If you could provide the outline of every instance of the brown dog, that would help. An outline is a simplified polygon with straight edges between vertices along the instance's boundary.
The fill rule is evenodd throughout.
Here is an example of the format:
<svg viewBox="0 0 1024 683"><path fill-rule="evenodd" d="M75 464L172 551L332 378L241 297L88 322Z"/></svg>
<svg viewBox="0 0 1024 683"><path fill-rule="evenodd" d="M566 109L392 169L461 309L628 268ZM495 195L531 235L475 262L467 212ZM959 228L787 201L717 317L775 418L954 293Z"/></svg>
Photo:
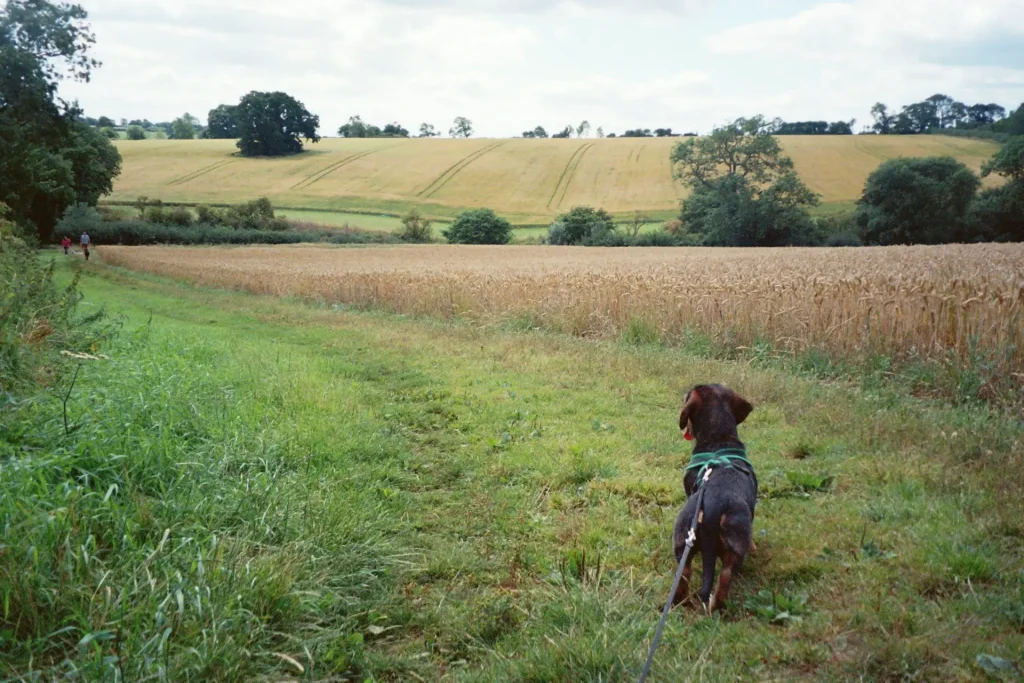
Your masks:
<svg viewBox="0 0 1024 683"><path fill-rule="evenodd" d="M695 440L693 458L684 478L684 488L688 496L687 502L677 519L674 530L674 545L676 560L680 560L694 515L699 514L695 545L687 559L682 581L673 599L675 605L688 598L691 569L690 564L696 551L700 550L703 560L703 580L699 595L709 612L724 606L733 572L738 569L752 546L752 530L757 494L757 479L748 461L736 455L745 453L745 447L738 437L737 426L745 420L754 406L725 386L712 384L696 386L687 393L679 418L679 425L687 440ZM721 557L723 566L717 589L712 597L716 560ZM702 484L704 469L699 463L717 454L717 459L710 464L711 474ZM702 510L697 510L698 497L693 495L699 485L704 487Z"/></svg>

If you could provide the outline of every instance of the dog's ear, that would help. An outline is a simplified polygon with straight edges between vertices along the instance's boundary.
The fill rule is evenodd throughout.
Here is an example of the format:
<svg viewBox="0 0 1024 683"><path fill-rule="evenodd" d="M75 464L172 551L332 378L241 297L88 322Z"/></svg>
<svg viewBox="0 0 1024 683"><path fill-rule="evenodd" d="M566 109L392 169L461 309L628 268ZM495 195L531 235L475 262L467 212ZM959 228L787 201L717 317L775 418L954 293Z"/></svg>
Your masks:
<svg viewBox="0 0 1024 683"><path fill-rule="evenodd" d="M749 415L753 409L753 405L748 401L737 394L733 391L729 389L729 404L737 425L741 424Z"/></svg>
<svg viewBox="0 0 1024 683"><path fill-rule="evenodd" d="M694 414L701 408L701 395L695 390L691 389L687 394L685 398L684 403L679 416L679 428L685 431L689 422Z"/></svg>

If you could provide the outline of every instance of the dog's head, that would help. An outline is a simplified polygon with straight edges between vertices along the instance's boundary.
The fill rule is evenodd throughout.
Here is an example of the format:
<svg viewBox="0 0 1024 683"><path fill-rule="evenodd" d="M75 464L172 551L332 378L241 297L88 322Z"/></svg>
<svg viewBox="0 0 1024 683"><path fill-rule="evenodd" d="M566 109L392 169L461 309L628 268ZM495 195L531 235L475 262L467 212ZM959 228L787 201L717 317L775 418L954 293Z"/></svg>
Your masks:
<svg viewBox="0 0 1024 683"><path fill-rule="evenodd" d="M703 441L722 439L737 438L736 427L744 421L753 409L752 404L727 387L716 384L694 386L685 396L678 423L685 439Z"/></svg>

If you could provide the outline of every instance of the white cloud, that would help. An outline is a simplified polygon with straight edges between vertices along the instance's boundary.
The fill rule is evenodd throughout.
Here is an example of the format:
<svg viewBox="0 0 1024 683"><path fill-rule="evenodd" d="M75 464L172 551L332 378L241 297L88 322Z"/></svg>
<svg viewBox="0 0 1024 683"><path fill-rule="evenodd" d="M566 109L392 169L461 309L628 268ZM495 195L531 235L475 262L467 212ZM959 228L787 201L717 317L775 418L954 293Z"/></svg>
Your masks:
<svg viewBox="0 0 1024 683"><path fill-rule="evenodd" d="M968 101L997 101L1009 106L1023 98L1024 66L1006 57L989 68L955 61L938 65L929 54L951 46L973 49L1005 36L1024 34L1024 0L974 0L971 4L949 0L860 0L822 3L800 12L786 10L788 0L748 0L727 6L704 0L257 0L84 0L98 38L95 53L104 63L89 84L65 84L64 96L77 97L90 115L167 120L187 110L198 116L253 89L288 91L321 117L322 133L332 134L353 113L379 124L396 119L412 130L425 120L445 131L456 114L470 117L480 135L506 136L540 124L551 129L584 119L609 131L640 126L700 131L735 116L761 113L791 118L866 119L870 105L880 99L896 106L940 91ZM740 24L750 14L777 18Z"/></svg>

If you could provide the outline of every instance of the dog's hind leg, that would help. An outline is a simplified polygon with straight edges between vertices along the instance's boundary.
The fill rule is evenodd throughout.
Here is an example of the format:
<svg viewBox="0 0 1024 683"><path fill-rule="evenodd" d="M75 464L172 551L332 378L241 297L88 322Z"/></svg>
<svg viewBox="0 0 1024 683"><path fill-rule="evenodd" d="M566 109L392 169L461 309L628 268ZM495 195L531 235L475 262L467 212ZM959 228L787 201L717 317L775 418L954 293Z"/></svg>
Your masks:
<svg viewBox="0 0 1024 683"><path fill-rule="evenodd" d="M728 595L731 580L734 570L739 566L742 561L742 557L731 551L726 548L723 558L723 568L718 580L718 584L709 606L709 612L725 607L725 601Z"/></svg>

